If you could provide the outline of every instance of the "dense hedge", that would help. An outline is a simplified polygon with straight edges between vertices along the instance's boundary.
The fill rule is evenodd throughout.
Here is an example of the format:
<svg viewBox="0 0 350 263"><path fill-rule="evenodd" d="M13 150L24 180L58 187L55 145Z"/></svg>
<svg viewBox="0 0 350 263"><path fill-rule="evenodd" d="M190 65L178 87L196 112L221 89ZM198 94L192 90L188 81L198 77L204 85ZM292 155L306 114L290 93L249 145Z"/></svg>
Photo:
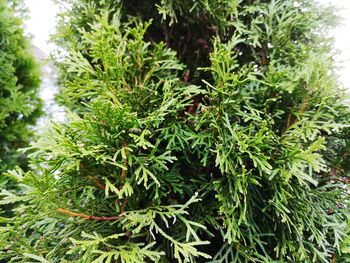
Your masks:
<svg viewBox="0 0 350 263"><path fill-rule="evenodd" d="M21 18L17 17L10 5L11 1L7 1L1 0L0 5L0 62L1 66L0 79L0 173L12 167L19 162L22 163L21 156L16 152L17 148L22 147L28 143L28 138L32 132L27 125L33 125L40 114L41 106L41 101L38 95L40 80L39 71L29 46L28 41L24 35Z"/></svg>
<svg viewBox="0 0 350 263"><path fill-rule="evenodd" d="M24 34L20 15L23 7L19 1L8 1L0 0L0 63L1 67L0 72L0 190L6 186L7 190L13 191L15 186L3 173L9 169L14 169L17 165L26 170L28 165L26 155L17 151L19 148L27 146L33 133L32 127L41 113L41 101L38 95L40 80L38 68L32 55L28 41ZM7 202L2 200L0 195L0 205ZM9 208L8 206L1 206L3 210Z"/></svg>
<svg viewBox="0 0 350 263"><path fill-rule="evenodd" d="M164 0L156 1L99 1L75 0L70 2L72 9L63 14L56 40L69 53L61 65L62 90L59 101L67 107L69 121L64 124L54 124L45 136L31 146L34 171L25 173L18 171L10 173L29 188L27 195L16 197L26 199L30 205L21 208L15 222L11 222L1 236L8 252L3 257L16 262L36 259L42 262L325 262L338 260L346 230L348 208L349 126L349 110L345 104L334 73L329 40L321 34L331 17L312 1L242 1L236 0L190 1Z"/></svg>

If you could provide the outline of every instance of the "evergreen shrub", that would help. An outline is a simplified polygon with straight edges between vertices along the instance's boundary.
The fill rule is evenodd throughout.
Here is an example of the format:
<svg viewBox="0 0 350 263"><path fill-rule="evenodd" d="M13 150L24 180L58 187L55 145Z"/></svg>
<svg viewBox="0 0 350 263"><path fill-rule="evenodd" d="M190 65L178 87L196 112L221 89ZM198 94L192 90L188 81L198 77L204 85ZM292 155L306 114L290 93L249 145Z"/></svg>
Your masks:
<svg viewBox="0 0 350 263"><path fill-rule="evenodd" d="M1 67L0 72L0 216L8 215L11 207L7 201L2 199L3 196L17 190L16 183L8 178L3 173L18 166L27 171L28 165L26 155L17 151L19 148L27 146L33 133L33 127L37 118L42 114L41 109L42 103L38 94L39 90L40 78L38 67L34 59L28 39L25 35L22 26L23 6L19 0L13 1L8 1L0 0L0 63Z"/></svg>
<svg viewBox="0 0 350 263"><path fill-rule="evenodd" d="M316 5L314 1L288 0L261 1L253 0L206 0L108 1L76 0L60 2L70 7L62 17L56 40L69 54L60 64L62 87L60 100L67 108L68 123L52 125L45 136L30 146L33 171L25 173L18 170L10 173L28 188L26 195L16 197L27 199L28 205L18 208L16 220L9 222L0 235L5 241L6 252L0 255L11 262L164 262L327 262L340 260L341 245L346 235L348 209L349 141L349 109L344 103L344 94L338 87L332 58L331 41L322 34L331 18L327 12Z"/></svg>

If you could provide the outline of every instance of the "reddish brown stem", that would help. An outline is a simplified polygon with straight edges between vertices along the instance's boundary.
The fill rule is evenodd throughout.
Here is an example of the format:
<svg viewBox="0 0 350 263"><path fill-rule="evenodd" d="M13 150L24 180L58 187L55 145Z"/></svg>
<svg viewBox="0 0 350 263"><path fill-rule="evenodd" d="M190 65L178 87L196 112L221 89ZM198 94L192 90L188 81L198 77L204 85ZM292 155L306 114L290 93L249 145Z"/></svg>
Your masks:
<svg viewBox="0 0 350 263"><path fill-rule="evenodd" d="M106 186L98 181L95 181L95 185L102 190L105 190Z"/></svg>
<svg viewBox="0 0 350 263"><path fill-rule="evenodd" d="M88 176L88 178L92 180L93 181L94 181L96 187L97 187L102 190L105 190L106 186L105 188L105 185L98 181L95 177L91 176Z"/></svg>
<svg viewBox="0 0 350 263"><path fill-rule="evenodd" d="M59 207L56 211L60 213L65 214L72 217L77 217L82 218L88 220L105 221L112 221L119 220L123 218L123 216L112 216L110 217L102 216L86 215L88 214L74 212L66 209L60 208Z"/></svg>

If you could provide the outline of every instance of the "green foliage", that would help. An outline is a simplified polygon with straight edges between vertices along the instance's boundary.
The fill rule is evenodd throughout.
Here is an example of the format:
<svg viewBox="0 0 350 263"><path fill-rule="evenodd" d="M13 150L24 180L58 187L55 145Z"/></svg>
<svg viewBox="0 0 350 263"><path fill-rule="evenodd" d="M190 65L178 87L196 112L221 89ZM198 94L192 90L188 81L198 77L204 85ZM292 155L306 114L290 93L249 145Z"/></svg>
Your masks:
<svg viewBox="0 0 350 263"><path fill-rule="evenodd" d="M54 124L30 148L33 172L12 171L9 175L27 187L25 196L13 196L4 190L5 202L26 201L27 205L19 207L17 219L0 229L0 236L4 241L2 258L13 262L138 262L328 262L347 252L348 177L349 159L349 110L343 101L343 93L338 89L330 55L329 40L319 33L325 19L321 10L311 1L144 1L137 6L134 1L99 1L75 0L67 14L70 23L61 22L57 40L69 54L61 63L63 87L59 100L67 106L68 123Z"/></svg>
<svg viewBox="0 0 350 263"><path fill-rule="evenodd" d="M0 0L0 63L1 67L0 76L0 189L4 188L6 183L8 190L12 191L15 186L13 182L10 182L3 174L7 169L12 169L17 165L27 170L27 164L26 155L17 152L18 148L23 147L28 145L32 132L31 126L35 124L36 119L41 115L41 101L38 94L40 80L38 68L30 51L28 41L24 35L21 18L17 17L21 10L22 5L20 1L8 1ZM9 208L1 206L5 210ZM1 204L5 201L0 200Z"/></svg>

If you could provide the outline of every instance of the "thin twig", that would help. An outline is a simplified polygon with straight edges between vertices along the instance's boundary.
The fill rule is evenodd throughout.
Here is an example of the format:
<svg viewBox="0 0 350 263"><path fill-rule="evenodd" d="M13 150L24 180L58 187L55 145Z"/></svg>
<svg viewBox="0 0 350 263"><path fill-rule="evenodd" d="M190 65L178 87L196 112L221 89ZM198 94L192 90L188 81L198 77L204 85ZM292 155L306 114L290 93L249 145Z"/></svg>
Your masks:
<svg viewBox="0 0 350 263"><path fill-rule="evenodd" d="M124 167L127 167L128 162L127 158L128 160L128 153L126 149L125 151L125 156L124 163ZM121 176L121 177L122 182L125 178L126 174L126 170L122 169ZM126 148L127 146L127 144L125 143L123 143L123 148Z"/></svg>
<svg viewBox="0 0 350 263"><path fill-rule="evenodd" d="M90 179L94 182L95 186L102 190L105 190L106 186L99 181L95 177L91 176L88 176L89 180Z"/></svg>
<svg viewBox="0 0 350 263"><path fill-rule="evenodd" d="M332 181L339 182L346 184L349 184L350 183L350 179L348 178L336 178L330 177L329 179L328 177L328 181Z"/></svg>
<svg viewBox="0 0 350 263"><path fill-rule="evenodd" d="M285 132L290 129L290 127L294 125L296 122L297 118L292 118L292 116L291 111L288 116L286 130L285 128ZM302 101L299 111L299 113L304 113L308 105L308 101L304 98Z"/></svg>
<svg viewBox="0 0 350 263"><path fill-rule="evenodd" d="M123 218L123 216L112 216L110 217L102 216L86 215L88 214L74 212L66 209L60 208L59 207L56 211L60 213L68 215L72 217L77 217L82 218L88 220L106 221L112 221L119 220Z"/></svg>
<svg viewBox="0 0 350 263"><path fill-rule="evenodd" d="M122 200L117 199L118 204L120 208L120 212L123 213L124 213L126 204L127 204L128 200L128 198L125 198L124 202L120 201ZM126 149L127 145L127 143L123 143L123 148L125 148L125 152L124 167L127 168L128 162L128 153ZM121 176L121 181L124 181L126 176L126 170L122 169ZM121 190L121 189L122 188L118 189Z"/></svg>

